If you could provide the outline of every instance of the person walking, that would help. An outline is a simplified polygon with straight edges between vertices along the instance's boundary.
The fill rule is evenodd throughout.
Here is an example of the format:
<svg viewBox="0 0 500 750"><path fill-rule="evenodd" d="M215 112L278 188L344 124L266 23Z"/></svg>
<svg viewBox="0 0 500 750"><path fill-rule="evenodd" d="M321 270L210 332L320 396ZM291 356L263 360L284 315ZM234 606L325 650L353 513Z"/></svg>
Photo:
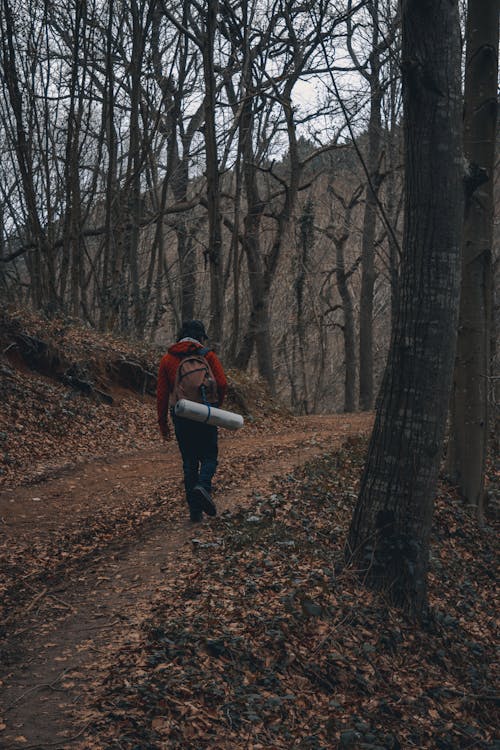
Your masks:
<svg viewBox="0 0 500 750"><path fill-rule="evenodd" d="M164 439L170 441L172 434L169 419L169 411L174 427L175 435L182 459L186 497L191 522L197 523L201 521L203 512L210 516L216 516L216 507L211 497L212 487L212 480L218 464L218 427L176 416L173 409L178 398L180 365L190 357L203 357L208 366L208 387L201 386L201 400L217 407L222 405L227 389L227 381L223 367L215 352L205 347L205 343L208 339L203 322L199 320L189 320L183 322L175 344L171 345L160 361L157 388L157 407L159 428ZM186 381L189 376L186 369Z"/></svg>

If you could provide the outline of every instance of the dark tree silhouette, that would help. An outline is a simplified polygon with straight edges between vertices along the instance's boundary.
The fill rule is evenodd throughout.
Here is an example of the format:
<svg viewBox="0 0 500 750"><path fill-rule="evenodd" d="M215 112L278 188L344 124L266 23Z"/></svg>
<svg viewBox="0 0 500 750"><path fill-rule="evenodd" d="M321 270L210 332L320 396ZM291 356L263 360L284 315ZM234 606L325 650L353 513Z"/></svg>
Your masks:
<svg viewBox="0 0 500 750"><path fill-rule="evenodd" d="M444 0L405 0L402 4L403 44L402 55L405 126L405 220L400 294L397 314L366 465L348 539L348 556L362 569L368 584L387 591L391 601L417 616L425 612L427 597L427 576L430 528L454 361L459 296L461 231L463 210L460 63L460 34L457 1Z"/></svg>
<svg viewBox="0 0 500 750"><path fill-rule="evenodd" d="M498 0L469 0L466 33L467 44L464 107L464 150L468 165L463 246L463 263L459 333L451 404L450 435L448 457L448 472L459 487L464 500L476 509L481 519L483 509L484 479L488 442L489 411L488 406L490 363L493 222L494 214L493 182L497 125L498 28Z"/></svg>

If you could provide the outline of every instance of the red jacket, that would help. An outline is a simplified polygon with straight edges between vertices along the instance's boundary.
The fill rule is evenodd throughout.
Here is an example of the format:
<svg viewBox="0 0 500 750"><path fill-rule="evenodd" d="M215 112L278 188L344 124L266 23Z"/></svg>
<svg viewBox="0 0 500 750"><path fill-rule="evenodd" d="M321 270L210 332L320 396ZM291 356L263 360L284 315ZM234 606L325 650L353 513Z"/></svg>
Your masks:
<svg viewBox="0 0 500 750"><path fill-rule="evenodd" d="M184 340L170 346L167 352L160 361L157 385L157 402L158 422L161 428L167 424L169 402L169 398L174 388L176 372L182 358L179 354L191 353L203 348L202 344L191 340ZM223 402L227 388L227 380L221 363L214 351L209 351L205 356L217 383L219 407Z"/></svg>

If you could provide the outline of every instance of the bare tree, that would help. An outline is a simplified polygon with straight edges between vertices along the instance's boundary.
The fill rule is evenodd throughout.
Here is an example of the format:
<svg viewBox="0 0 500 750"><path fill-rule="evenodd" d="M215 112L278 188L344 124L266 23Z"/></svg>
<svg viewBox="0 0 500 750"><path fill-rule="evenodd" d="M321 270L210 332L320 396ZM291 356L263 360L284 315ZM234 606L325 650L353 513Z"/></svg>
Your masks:
<svg viewBox="0 0 500 750"><path fill-rule="evenodd" d="M381 43L379 27L379 0L372 0L366 4L371 20L371 46L367 62L360 62L353 47L352 20L350 33L347 38L351 56L356 64L356 68L367 80L369 87L370 101L368 129L367 133L368 141L367 167L369 175L365 203L362 244L362 280L360 300L359 337L359 397L361 410L368 410L372 408L373 402L373 300L375 280L375 237L377 214L377 198L380 187L381 129L381 115L382 89L380 80L381 68Z"/></svg>
<svg viewBox="0 0 500 750"><path fill-rule="evenodd" d="M305 291L310 260L314 246L314 205L310 196L304 206L298 221L299 228L298 235L298 246L295 261L295 277L294 281L296 322L293 340L294 342L292 353L293 378L292 405L297 413L309 414L312 395L309 390L307 339L307 329L305 311ZM300 397L293 398L293 393L300 393Z"/></svg>
<svg viewBox="0 0 500 750"><path fill-rule="evenodd" d="M27 257L27 265L31 281L31 290L35 306L40 307L49 300L54 300L56 296L54 282L56 276L47 274L46 260L50 257L47 236L37 199L37 179L35 174L34 147L36 129L30 128L29 124L35 125L37 114L35 108L33 91L31 86L24 87L21 77L21 65L30 63L20 53L25 42L20 36L14 22L13 10L9 0L2 0L0 19L2 67L2 78L5 84L4 94L11 111L4 117L4 125L13 143L17 169L20 176L18 199L23 207L24 225L22 229L31 243L31 251ZM28 42L35 43L35 39L39 37L39 20L33 17L27 27Z"/></svg>
<svg viewBox="0 0 500 750"><path fill-rule="evenodd" d="M311 68L322 39L332 35L341 18L326 4L313 19L305 8L286 4L270 6L264 13L254 4L241 13L252 33L240 29L241 20L230 6L226 8L226 29L232 45L233 56L240 61L241 81L238 96L230 80L226 82L227 95L239 128L239 144L246 210L241 240L246 254L250 297L250 308L248 322L234 363L242 370L247 367L255 347L259 372L274 391L275 383L270 326L270 298L273 281L285 242L290 236L297 196L302 187L301 180L304 166L299 155L297 129L298 123L292 100L293 90L299 78ZM286 134L287 162L281 169L269 156L273 135L276 139L280 131ZM269 219L274 223L273 235L266 250L263 244L263 226L269 227Z"/></svg>
<svg viewBox="0 0 500 750"><path fill-rule="evenodd" d="M365 185L360 185L353 190L348 199L331 185L331 191L343 208L343 216L340 227L328 229L327 232L333 241L336 249L336 261L335 272L339 294L342 302L343 325L342 330L344 344L345 364L344 391L344 412L353 412L356 408L356 396L355 392L356 376L356 355L355 346L356 340L353 296L349 284L349 279L356 269L361 256L358 260L350 269L346 268L346 258L345 249L351 233L353 211L358 204Z"/></svg>
<svg viewBox="0 0 500 750"><path fill-rule="evenodd" d="M464 150L468 162L463 247L463 261L460 318L455 369L451 403L451 419L447 461L449 474L458 485L465 502L475 507L481 519L483 512L484 478L489 436L489 411L488 407L490 362L493 219L494 215L493 184L497 122L498 30L498 0L469 0L466 30L465 104L464 111Z"/></svg>
<svg viewBox="0 0 500 750"><path fill-rule="evenodd" d="M404 250L398 311L365 470L348 537L348 554L362 570L368 583L387 592L391 601L418 616L425 610L427 599L427 576L431 522L454 360L460 277L460 251L463 202L461 144L460 35L457 1L441 0L425 3L420 0L405 0L402 5L403 39L402 54L405 127L405 211Z"/></svg>
<svg viewBox="0 0 500 750"><path fill-rule="evenodd" d="M223 298L223 269L219 181L219 169L217 145L216 120L216 84L214 64L214 52L217 18L218 0L208 0L205 23L202 37L203 41L202 49L205 86L205 96L204 109L205 117L204 128L206 159L207 194L208 212L208 248L207 255L210 263L211 279L211 320L210 324L211 338L218 343L222 342L224 309Z"/></svg>

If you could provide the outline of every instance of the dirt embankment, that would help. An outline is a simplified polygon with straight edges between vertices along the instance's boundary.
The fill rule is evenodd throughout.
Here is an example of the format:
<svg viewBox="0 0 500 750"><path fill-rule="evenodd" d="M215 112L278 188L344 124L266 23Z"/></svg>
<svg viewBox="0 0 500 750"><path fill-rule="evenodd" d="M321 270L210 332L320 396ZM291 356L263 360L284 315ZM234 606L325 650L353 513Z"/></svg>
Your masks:
<svg viewBox="0 0 500 750"><path fill-rule="evenodd" d="M0 306L0 489L50 478L64 468L71 469L90 459L159 448L155 409L156 374L162 351L155 347L113 338L67 320L56 319L46 320L24 311L12 310ZM290 414L277 402L273 401L262 382L243 373L228 371L229 384L226 407L245 415L247 432L270 432Z"/></svg>

